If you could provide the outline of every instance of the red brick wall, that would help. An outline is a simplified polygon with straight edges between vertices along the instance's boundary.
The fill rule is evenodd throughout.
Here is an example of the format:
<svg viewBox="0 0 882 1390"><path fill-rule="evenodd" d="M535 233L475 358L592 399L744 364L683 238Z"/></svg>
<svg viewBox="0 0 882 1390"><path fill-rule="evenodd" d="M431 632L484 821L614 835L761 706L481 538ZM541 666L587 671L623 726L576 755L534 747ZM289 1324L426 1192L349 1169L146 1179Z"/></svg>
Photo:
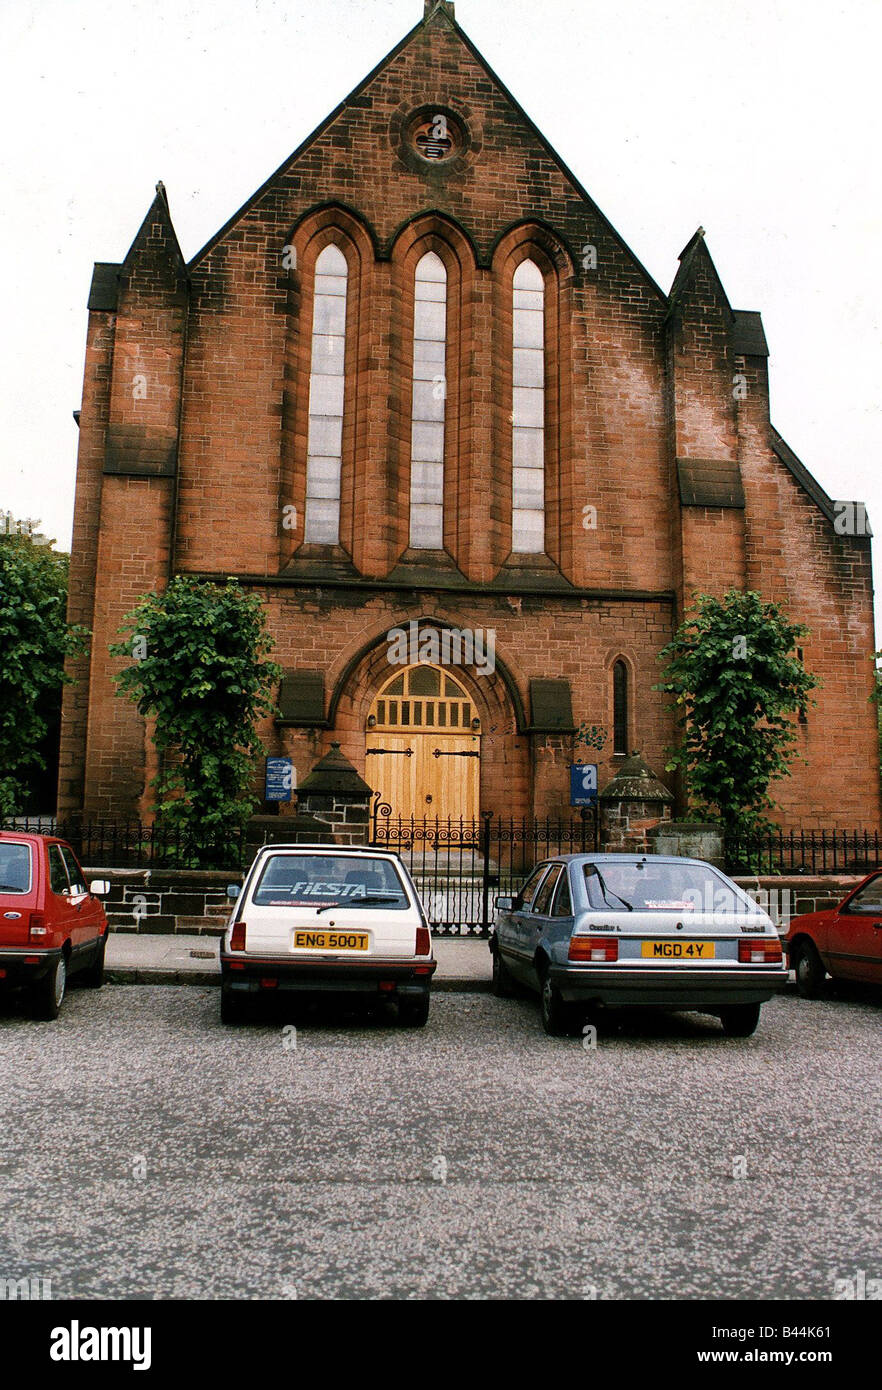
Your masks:
<svg viewBox="0 0 882 1390"><path fill-rule="evenodd" d="M62 790L70 806L84 793L89 809L144 807L144 728L131 707L113 696L106 647L127 607L171 570L272 579L286 570L292 582L262 584L282 666L324 669L329 697L351 659L376 642L338 692L333 732L261 729L267 751L291 750L301 779L334 736L364 772L364 720L383 675L383 632L420 615L497 631L497 649L528 712L531 677L564 676L571 682L575 723L604 726L610 739L602 751L515 729L514 706L502 680L471 682L483 720L482 805L501 812L555 814L568 809L567 765L573 756L601 763L601 785L612 774L612 664L622 655L633 678L629 741L660 774L673 722L654 686L658 655L693 590L751 585L812 627L805 660L826 682L799 740L808 760L779 791L787 823L876 825L880 811L869 659L873 646L868 543L841 537L771 450L765 360L734 358L732 311L703 243L684 263L671 304L644 273L590 200L582 195L443 15L437 13L300 154L281 169L190 267L187 290L162 201L153 208L126 262L115 336L113 315L92 315L86 363L70 612L96 629L90 683L65 696ZM471 591L382 588L408 545L413 268L431 248L448 268L448 382L445 545ZM531 595L499 576L511 546L511 277L527 254L539 263L546 280L547 551L575 593ZM331 239L349 263L346 399L339 548L303 547L313 265ZM399 154L406 115L423 104L449 110L467 126L471 147L452 169ZM747 502L746 510L680 507L676 457L739 460ZM177 444L177 477L106 477L98 511L104 446L126 450L136 456ZM157 388L144 403L131 399L132 362L144 363ZM330 588L346 560L378 588ZM732 395L736 367L748 377L746 401ZM294 529L282 525L286 507L297 509ZM287 246L296 252L296 269L282 264Z"/></svg>
<svg viewBox="0 0 882 1390"><path fill-rule="evenodd" d="M406 607L399 598L378 596L366 604L351 600L344 606L332 593L273 588L266 590L269 626L279 640L274 656L282 666L325 669L327 696L337 689L339 698L334 730L321 734L287 728L280 734L268 720L259 732L268 751L293 757L299 782L334 740L370 784L370 772L365 755L365 724L374 695L391 674L384 634L418 614L455 626L495 630L498 655L519 691L529 720L529 680L560 675L570 680L577 736L539 735L517 730L514 704L499 669L493 677L478 675L473 668L458 672L472 694L482 724L481 805L499 815L569 815L569 764L576 760L599 763L602 786L617 767L612 752L612 664L624 654L632 671L642 753L653 768L663 768L663 745L670 734L662 696L650 688L659 679L655 654L671 636L670 605L533 598L510 599L503 596L445 596ZM601 752L587 744L581 725L604 727L608 739ZM365 655L341 686L341 680L352 659L363 650Z"/></svg>
<svg viewBox="0 0 882 1390"><path fill-rule="evenodd" d="M90 628L93 624L102 479L109 400L114 328L114 315L92 311L89 316L79 438L79 445L69 581L68 620ZM63 689L58 808L61 813L83 807L91 664L87 655L67 662L65 667L74 682Z"/></svg>

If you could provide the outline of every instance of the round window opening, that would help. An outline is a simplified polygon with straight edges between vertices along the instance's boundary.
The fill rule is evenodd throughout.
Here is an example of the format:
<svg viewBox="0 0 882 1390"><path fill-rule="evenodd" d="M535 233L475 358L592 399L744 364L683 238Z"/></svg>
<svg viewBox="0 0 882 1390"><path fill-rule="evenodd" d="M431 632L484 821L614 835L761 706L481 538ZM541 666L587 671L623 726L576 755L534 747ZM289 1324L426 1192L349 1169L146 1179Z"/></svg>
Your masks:
<svg viewBox="0 0 882 1390"><path fill-rule="evenodd" d="M434 162L442 162L448 160L462 147L462 136L455 122L445 113L437 113L425 119L419 120L413 129L411 137L415 149L425 159Z"/></svg>

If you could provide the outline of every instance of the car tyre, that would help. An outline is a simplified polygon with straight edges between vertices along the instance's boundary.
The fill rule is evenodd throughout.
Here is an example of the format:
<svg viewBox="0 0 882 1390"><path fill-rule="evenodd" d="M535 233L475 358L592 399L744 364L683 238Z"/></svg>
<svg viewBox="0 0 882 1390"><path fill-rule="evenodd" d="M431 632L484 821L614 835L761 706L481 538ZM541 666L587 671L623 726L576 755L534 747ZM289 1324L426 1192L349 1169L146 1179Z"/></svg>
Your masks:
<svg viewBox="0 0 882 1390"><path fill-rule="evenodd" d="M492 953L492 979L491 988L493 995L499 998L510 998L514 996L516 991L515 981L508 967L502 958L498 943Z"/></svg>
<svg viewBox="0 0 882 1390"><path fill-rule="evenodd" d="M799 945L795 954L794 967L798 994L804 999L816 999L822 994L826 972L820 957L813 943L805 941Z"/></svg>
<svg viewBox="0 0 882 1390"><path fill-rule="evenodd" d="M246 1010L243 1001L225 986L221 986L221 1006L220 1011L222 1024L233 1025L241 1023L244 1019Z"/></svg>
<svg viewBox="0 0 882 1390"><path fill-rule="evenodd" d="M542 1025L545 1033L550 1036L572 1036L577 1028L578 1017L575 1008L565 1003L546 968L540 978L540 1010Z"/></svg>
<svg viewBox="0 0 882 1390"><path fill-rule="evenodd" d="M101 988L104 983L105 973L105 959L107 940L106 932L100 940L95 958L90 966L81 972L80 978L87 987L94 988Z"/></svg>
<svg viewBox="0 0 882 1390"><path fill-rule="evenodd" d="M34 1011L37 1018L48 1021L57 1019L66 993L67 977L67 959L63 952L57 958L45 976L34 986Z"/></svg>
<svg viewBox="0 0 882 1390"><path fill-rule="evenodd" d="M410 1028L420 1028L425 1026L428 1020L430 1007L430 993L426 991L421 998L402 998L398 1004L398 1022L400 1026Z"/></svg>
<svg viewBox="0 0 882 1390"><path fill-rule="evenodd" d="M720 1017L725 1035L731 1037L749 1037L755 1032L760 1018L761 1006L758 1002L753 1004L733 1005L721 1010Z"/></svg>

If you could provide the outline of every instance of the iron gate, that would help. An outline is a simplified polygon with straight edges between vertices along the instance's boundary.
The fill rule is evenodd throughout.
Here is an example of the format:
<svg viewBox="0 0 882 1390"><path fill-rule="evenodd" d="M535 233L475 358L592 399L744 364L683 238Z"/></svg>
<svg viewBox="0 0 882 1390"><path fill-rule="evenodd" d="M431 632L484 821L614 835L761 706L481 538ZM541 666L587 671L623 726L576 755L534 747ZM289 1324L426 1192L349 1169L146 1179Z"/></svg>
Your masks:
<svg viewBox="0 0 882 1390"><path fill-rule="evenodd" d="M371 844L396 851L409 870L423 902L434 935L489 935L495 895L513 895L536 863L554 855L597 850L597 815L585 807L577 820L553 820L503 819L485 811L478 820L394 817L389 806L382 802L372 810Z"/></svg>

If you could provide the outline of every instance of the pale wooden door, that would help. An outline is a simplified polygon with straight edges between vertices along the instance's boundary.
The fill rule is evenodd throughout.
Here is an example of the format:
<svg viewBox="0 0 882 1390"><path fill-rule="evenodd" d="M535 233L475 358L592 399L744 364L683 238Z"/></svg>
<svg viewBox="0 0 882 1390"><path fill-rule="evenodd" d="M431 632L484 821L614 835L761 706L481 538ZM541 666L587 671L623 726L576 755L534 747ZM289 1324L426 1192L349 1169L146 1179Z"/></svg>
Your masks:
<svg viewBox="0 0 882 1390"><path fill-rule="evenodd" d="M417 796L417 766L418 758L414 740L407 735L398 735L387 733L379 734L368 732L366 743L366 778L375 793L379 793L380 803L391 806L393 816L423 815L415 809Z"/></svg>
<svg viewBox="0 0 882 1390"><path fill-rule="evenodd" d="M390 808L393 817L471 820L478 818L480 807L480 724L471 698L461 684L447 672L423 665L394 675L379 692L372 705L366 736L366 779Z"/></svg>
<svg viewBox="0 0 882 1390"><path fill-rule="evenodd" d="M416 783L417 795L422 797L423 804L414 814L468 820L477 819L479 808L480 738L476 735L438 737L422 733L419 738L416 760L418 764Z"/></svg>

